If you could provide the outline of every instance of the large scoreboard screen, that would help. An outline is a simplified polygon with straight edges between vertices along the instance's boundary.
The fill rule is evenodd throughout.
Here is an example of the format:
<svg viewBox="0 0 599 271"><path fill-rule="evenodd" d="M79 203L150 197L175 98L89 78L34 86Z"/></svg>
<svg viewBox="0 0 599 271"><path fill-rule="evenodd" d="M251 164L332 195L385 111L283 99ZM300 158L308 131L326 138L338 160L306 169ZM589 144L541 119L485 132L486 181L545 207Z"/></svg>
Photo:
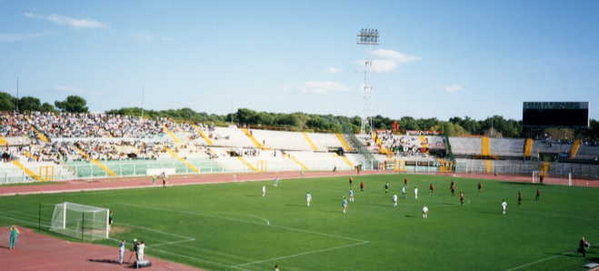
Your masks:
<svg viewBox="0 0 599 271"><path fill-rule="evenodd" d="M589 126L589 102L524 102L523 107L523 125L526 127L565 127L580 128Z"/></svg>

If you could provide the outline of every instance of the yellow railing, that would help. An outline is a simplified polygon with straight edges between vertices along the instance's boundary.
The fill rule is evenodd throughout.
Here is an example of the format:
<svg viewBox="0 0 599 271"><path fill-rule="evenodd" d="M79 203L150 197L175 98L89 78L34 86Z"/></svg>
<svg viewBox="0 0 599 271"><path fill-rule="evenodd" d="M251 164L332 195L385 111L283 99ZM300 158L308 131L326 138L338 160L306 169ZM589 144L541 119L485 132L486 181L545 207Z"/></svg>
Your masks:
<svg viewBox="0 0 599 271"><path fill-rule="evenodd" d="M292 161L296 164L302 168L302 170L308 171L310 170L309 167L302 162L298 159L290 154L285 155Z"/></svg>
<svg viewBox="0 0 599 271"><path fill-rule="evenodd" d="M534 140L530 138L527 138L525 142L524 155L526 157L531 157L532 153L533 146L534 142Z"/></svg>
<svg viewBox="0 0 599 271"><path fill-rule="evenodd" d="M238 156L237 159L243 164L250 169L255 172L260 172L260 170L255 166L249 162L241 156Z"/></svg>
<svg viewBox="0 0 599 271"><path fill-rule="evenodd" d="M313 151L318 151L318 149L315 143L309 136L306 132L304 132L302 133L304 137L310 146Z"/></svg>
<svg viewBox="0 0 599 271"><path fill-rule="evenodd" d="M576 139L573 144L569 152L569 157L570 159L574 159L576 156L581 144L581 140L580 139Z"/></svg>
<svg viewBox="0 0 599 271"><path fill-rule="evenodd" d="M490 144L490 140L488 136L483 136L481 139L481 147L482 151L481 155L484 156L489 156L491 155Z"/></svg>
<svg viewBox="0 0 599 271"><path fill-rule="evenodd" d="M208 137L204 131L197 126L196 125L192 125L193 128L197 131L207 144L209 146L213 145L213 141Z"/></svg>
<svg viewBox="0 0 599 271"><path fill-rule="evenodd" d="M176 145L181 144L182 141L181 140L178 136L171 131L164 125L163 124L163 128L165 132L166 134L167 132L167 136L168 134Z"/></svg>
<svg viewBox="0 0 599 271"><path fill-rule="evenodd" d="M263 150L267 150L268 148L261 143L255 138L250 130L246 128L242 128L243 133L247 136L254 145L255 147Z"/></svg>
<svg viewBox="0 0 599 271"><path fill-rule="evenodd" d="M180 156L177 152L169 148L165 148L167 152L168 152L170 156L178 160L184 164L187 168L196 173L200 173L200 171L196 166L192 164L184 158Z"/></svg>
<svg viewBox="0 0 599 271"><path fill-rule="evenodd" d="M342 146L345 151L351 151L352 149L348 142L345 139L342 134L338 133L336 135L340 142L341 142Z"/></svg>
<svg viewBox="0 0 599 271"><path fill-rule="evenodd" d="M30 177L35 180L39 181L43 181L46 180L39 175L34 172L30 169L24 166L20 161L16 160L12 160L11 163L19 168L24 172Z"/></svg>
<svg viewBox="0 0 599 271"><path fill-rule="evenodd" d="M117 176L117 174L106 165L98 160L93 158L88 154L84 151L78 147L75 146L75 150L82 156L87 159L93 164L95 165L99 168L103 170L110 176Z"/></svg>

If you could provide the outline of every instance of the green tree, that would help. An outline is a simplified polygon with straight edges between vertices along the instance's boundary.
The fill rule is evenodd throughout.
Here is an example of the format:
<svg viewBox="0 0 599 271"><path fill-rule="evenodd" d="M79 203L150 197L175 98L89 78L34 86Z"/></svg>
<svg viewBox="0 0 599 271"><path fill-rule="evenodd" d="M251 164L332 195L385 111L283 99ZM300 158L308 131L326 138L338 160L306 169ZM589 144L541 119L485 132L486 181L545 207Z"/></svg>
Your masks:
<svg viewBox="0 0 599 271"><path fill-rule="evenodd" d="M6 92L0 92L0 111L11 111L15 110L15 104L16 100L13 96Z"/></svg>
<svg viewBox="0 0 599 271"><path fill-rule="evenodd" d="M45 112L57 112L57 111L53 105L48 103L43 103L40 108L40 111Z"/></svg>
<svg viewBox="0 0 599 271"><path fill-rule="evenodd" d="M41 103L39 99L34 97L28 96L26 96L19 99L19 110L22 111L41 111Z"/></svg>
<svg viewBox="0 0 599 271"><path fill-rule="evenodd" d="M86 101L84 98L77 96L69 96L63 101L55 101L55 106L63 112L80 113L86 113L88 112L88 108L86 105Z"/></svg>

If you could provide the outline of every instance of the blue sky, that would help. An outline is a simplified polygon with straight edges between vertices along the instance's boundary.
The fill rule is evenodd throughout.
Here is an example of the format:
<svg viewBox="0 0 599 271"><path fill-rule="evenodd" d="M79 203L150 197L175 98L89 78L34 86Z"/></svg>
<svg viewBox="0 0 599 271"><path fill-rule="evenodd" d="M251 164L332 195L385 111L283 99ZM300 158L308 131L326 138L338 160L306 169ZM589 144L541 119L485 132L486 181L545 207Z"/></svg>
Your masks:
<svg viewBox="0 0 599 271"><path fill-rule="evenodd" d="M20 94L40 97L44 101L52 102L70 95L80 95L87 99L91 110L98 111L141 104L141 91L145 89L144 108L156 109L189 107L198 111L223 114L240 107L277 112L302 112L359 115L363 110L361 95L362 71L360 61L368 57L375 61L371 81L374 87L371 113L396 118L404 116L448 118L454 116L482 118L496 114L520 120L522 101L590 101L594 106L599 97L599 1L275 1L0 1L0 89L14 94L16 78L20 78ZM362 27L377 28L381 34L381 44L374 49L356 45L356 35ZM598 119L599 113L593 109L592 117Z"/></svg>

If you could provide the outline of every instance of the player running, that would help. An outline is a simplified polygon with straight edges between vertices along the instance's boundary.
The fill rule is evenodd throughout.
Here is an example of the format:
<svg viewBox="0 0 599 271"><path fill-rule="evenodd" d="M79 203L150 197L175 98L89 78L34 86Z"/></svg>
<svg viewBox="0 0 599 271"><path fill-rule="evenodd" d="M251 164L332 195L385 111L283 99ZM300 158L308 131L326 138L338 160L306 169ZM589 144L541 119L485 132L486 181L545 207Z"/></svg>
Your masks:
<svg viewBox="0 0 599 271"><path fill-rule="evenodd" d="M311 206L312 196L310 192L307 192L305 196L306 200L306 204L308 208L309 207Z"/></svg>
<svg viewBox="0 0 599 271"><path fill-rule="evenodd" d="M481 192L483 188L483 184L480 182L478 182L477 188L479 193L480 192Z"/></svg>
<svg viewBox="0 0 599 271"><path fill-rule="evenodd" d="M343 197L343 199L341 203L342 211L343 214L346 214L347 209L348 205L348 201L347 201L346 197Z"/></svg>
<svg viewBox="0 0 599 271"><path fill-rule="evenodd" d="M431 196L434 192L435 188L433 184L431 182L429 185L429 189Z"/></svg>
<svg viewBox="0 0 599 271"><path fill-rule="evenodd" d="M407 197L406 186L404 185L401 190L402 197L406 199L407 199Z"/></svg>
<svg viewBox="0 0 599 271"><path fill-rule="evenodd" d="M501 203L502 213L504 216L506 213L508 204L506 200L504 198Z"/></svg>
<svg viewBox="0 0 599 271"><path fill-rule="evenodd" d="M517 198L518 205L519 207L522 203L522 195L521 191L518 191Z"/></svg>
<svg viewBox="0 0 599 271"><path fill-rule="evenodd" d="M459 197L460 205L463 206L464 202L464 193L461 191L460 190Z"/></svg>
<svg viewBox="0 0 599 271"><path fill-rule="evenodd" d="M414 196L417 201L418 198L418 187L415 187L414 190Z"/></svg>
<svg viewBox="0 0 599 271"><path fill-rule="evenodd" d="M398 199L399 201L397 194L393 194L392 198L393 206L394 208L398 206Z"/></svg>
<svg viewBox="0 0 599 271"><path fill-rule="evenodd" d="M422 217L426 219L427 217L428 219L428 215L429 209L426 205L424 207L423 205L422 212Z"/></svg>
<svg viewBox="0 0 599 271"><path fill-rule="evenodd" d="M266 196L266 187L264 184L262 187L262 195L261 193L262 197L264 197Z"/></svg>
<svg viewBox="0 0 599 271"><path fill-rule="evenodd" d="M390 186L390 183L388 182L386 182L384 186L385 192L387 194L389 190Z"/></svg>
<svg viewBox="0 0 599 271"><path fill-rule="evenodd" d="M361 192L363 192L365 187L365 185L363 181L361 181L360 184L360 188Z"/></svg>
<svg viewBox="0 0 599 271"><path fill-rule="evenodd" d="M355 194L353 190L354 189L350 189L348 193L349 197L349 202L354 202L355 200L355 196L354 196Z"/></svg>
<svg viewBox="0 0 599 271"><path fill-rule="evenodd" d="M541 193L539 189L537 187L535 195L535 200L538 201L540 199Z"/></svg>

